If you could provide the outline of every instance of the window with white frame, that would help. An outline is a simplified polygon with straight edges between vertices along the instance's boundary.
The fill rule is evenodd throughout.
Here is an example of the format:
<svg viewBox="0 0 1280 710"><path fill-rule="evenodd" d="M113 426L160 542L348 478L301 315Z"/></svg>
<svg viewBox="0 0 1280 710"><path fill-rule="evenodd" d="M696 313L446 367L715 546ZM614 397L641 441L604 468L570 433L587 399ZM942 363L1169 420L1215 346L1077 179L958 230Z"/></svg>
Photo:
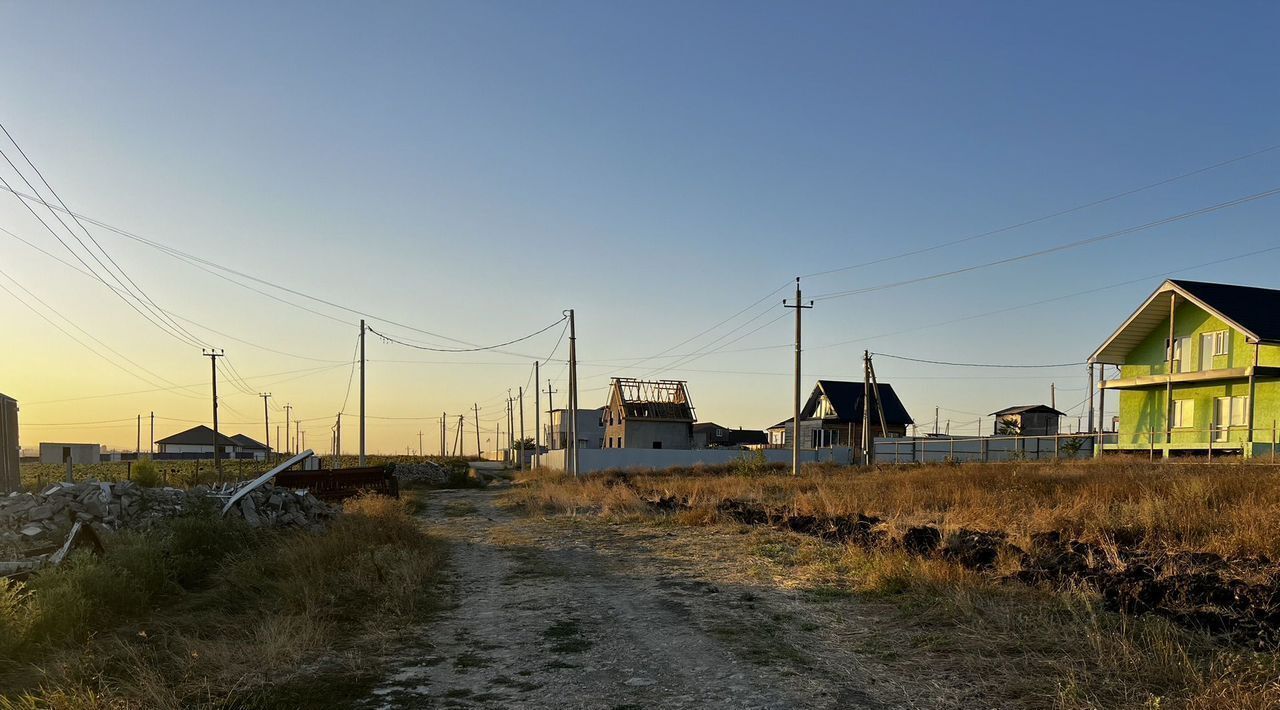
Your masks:
<svg viewBox="0 0 1280 710"><path fill-rule="evenodd" d="M1172 426L1175 428L1190 428L1194 426L1194 400L1186 399L1188 400L1174 400L1172 412Z"/></svg>
<svg viewBox="0 0 1280 710"><path fill-rule="evenodd" d="M1221 330L1213 333L1213 356L1219 356L1227 355L1230 341L1228 330Z"/></svg>
<svg viewBox="0 0 1280 710"><path fill-rule="evenodd" d="M1249 402L1249 396L1235 396L1231 398L1230 425L1234 427L1241 427L1247 425Z"/></svg>

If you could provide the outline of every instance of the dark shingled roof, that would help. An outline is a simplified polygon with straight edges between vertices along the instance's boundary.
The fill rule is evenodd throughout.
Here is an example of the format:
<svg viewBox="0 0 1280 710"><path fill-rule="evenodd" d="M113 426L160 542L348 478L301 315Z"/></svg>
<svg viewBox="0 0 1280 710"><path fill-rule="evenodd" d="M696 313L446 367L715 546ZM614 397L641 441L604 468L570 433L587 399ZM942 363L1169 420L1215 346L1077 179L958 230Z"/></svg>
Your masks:
<svg viewBox="0 0 1280 710"><path fill-rule="evenodd" d="M256 450L267 450L268 447L264 444L255 440L244 434L237 434L229 437L238 444L242 448Z"/></svg>
<svg viewBox="0 0 1280 710"><path fill-rule="evenodd" d="M1056 414L1060 416L1066 416L1064 413L1046 405L1040 404L1036 405L1030 405L1014 406L994 412L989 416L1002 416L1015 415L1029 413L1041 413Z"/></svg>
<svg viewBox="0 0 1280 710"><path fill-rule="evenodd" d="M157 441L156 444L189 445L212 445L214 433L210 426L200 425ZM218 445L223 446L233 447L240 445L234 439L222 434L218 434Z"/></svg>
<svg viewBox="0 0 1280 710"><path fill-rule="evenodd" d="M802 419L813 418L820 395L825 394L835 410L840 422L860 422L863 415L864 383L860 382L818 380L817 385L811 394L801 413ZM908 425L914 422L891 386L886 383L879 383L876 391L884 410L886 423L890 425ZM878 413L874 408L871 413L873 422L878 425Z"/></svg>
<svg viewBox="0 0 1280 710"><path fill-rule="evenodd" d="M1170 280L1176 285L1238 325L1250 331L1263 341L1280 342L1280 290L1255 287L1182 280Z"/></svg>

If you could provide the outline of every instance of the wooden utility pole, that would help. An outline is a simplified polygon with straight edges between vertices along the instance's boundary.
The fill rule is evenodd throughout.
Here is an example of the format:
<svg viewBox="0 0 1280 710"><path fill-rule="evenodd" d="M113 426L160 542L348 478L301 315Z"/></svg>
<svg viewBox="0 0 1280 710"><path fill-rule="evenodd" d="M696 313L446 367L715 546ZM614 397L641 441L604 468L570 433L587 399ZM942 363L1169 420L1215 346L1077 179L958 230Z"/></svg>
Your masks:
<svg viewBox="0 0 1280 710"><path fill-rule="evenodd" d="M220 453L218 442L219 435L217 391L217 377L216 358L224 356L224 350L213 348L202 349L202 355L210 358L211 363L212 391L213 406L212 410L213 418L213 452L214 464L220 483L222 476L222 469Z"/></svg>
<svg viewBox="0 0 1280 710"><path fill-rule="evenodd" d="M478 403L473 403L474 419L474 427L476 436L477 452L477 459L482 458L481 435L480 422L478 416Z"/></svg>
<svg viewBox="0 0 1280 710"><path fill-rule="evenodd" d="M885 438L889 436L887 430L887 421L879 388L874 369L874 363L868 354L867 363L870 377L872 400L875 404L881 429L881 436Z"/></svg>
<svg viewBox="0 0 1280 710"><path fill-rule="evenodd" d="M799 470L800 426L802 372L802 310L814 308L811 300L808 305L803 304L800 283L800 277L796 277L795 303L789 305L783 300L784 307L795 309L794 375L792 443L792 475L797 477Z"/></svg>
<svg viewBox="0 0 1280 710"><path fill-rule="evenodd" d="M359 338L360 371L359 452L358 465L362 467L366 465L366 362L365 351L366 329L365 320L361 318Z"/></svg>
<svg viewBox="0 0 1280 710"><path fill-rule="evenodd" d="M535 420L534 425L535 429L534 446L534 467L539 469L541 465L540 450L541 431L540 424L540 392L538 384L539 380L539 362L535 360L534 367L534 375L533 382L535 398Z"/></svg>
<svg viewBox="0 0 1280 710"><path fill-rule="evenodd" d="M576 325L574 308L567 311L569 322L569 410L571 442L568 459L571 463L569 467L575 477L579 475L578 436L578 414L579 401L577 369L576 336Z"/></svg>

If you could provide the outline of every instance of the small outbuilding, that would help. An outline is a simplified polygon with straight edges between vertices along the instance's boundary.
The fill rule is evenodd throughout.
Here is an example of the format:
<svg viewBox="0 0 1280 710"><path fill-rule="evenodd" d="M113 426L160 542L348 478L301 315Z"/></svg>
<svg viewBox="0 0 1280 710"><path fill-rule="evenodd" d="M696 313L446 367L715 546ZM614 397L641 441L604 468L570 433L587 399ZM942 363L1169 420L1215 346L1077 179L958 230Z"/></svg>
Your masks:
<svg viewBox="0 0 1280 710"><path fill-rule="evenodd" d="M1015 406L1000 410L991 414L995 419L993 434L998 435L1043 436L1054 436L1058 434L1060 420L1065 414L1047 405L1040 404Z"/></svg>
<svg viewBox="0 0 1280 710"><path fill-rule="evenodd" d="M101 444L73 443L41 442L39 446L39 459L41 464L64 464L68 461L76 465L96 464L101 462Z"/></svg>

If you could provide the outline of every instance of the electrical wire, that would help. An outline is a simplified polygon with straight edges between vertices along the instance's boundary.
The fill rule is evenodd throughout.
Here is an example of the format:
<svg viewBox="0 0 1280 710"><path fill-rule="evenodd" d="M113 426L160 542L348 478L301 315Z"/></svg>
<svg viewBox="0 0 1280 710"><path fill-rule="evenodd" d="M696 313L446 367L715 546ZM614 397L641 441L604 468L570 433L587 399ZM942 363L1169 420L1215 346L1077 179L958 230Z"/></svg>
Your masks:
<svg viewBox="0 0 1280 710"><path fill-rule="evenodd" d="M1280 194L1280 188L1273 188L1268 190L1139 225L1026 253L969 266L875 286L829 293L814 297L814 301L821 301L894 288L933 280L1033 258L1092 244L1217 211L1237 206Z"/></svg>
<svg viewBox="0 0 1280 710"><path fill-rule="evenodd" d="M1083 366L1086 362L1080 362L1049 364L1003 364L950 362L916 358L885 353L873 352L872 356L882 357L918 363L961 367L994 368L1028 369L1041 368L1057 368Z"/></svg>
<svg viewBox="0 0 1280 710"><path fill-rule="evenodd" d="M458 349L446 349L424 346L406 342L378 331L371 326L366 325L366 329L388 342L416 349L434 352L457 353L464 353L494 350L527 340L545 332L567 320L567 315L547 326L527 335L495 345Z"/></svg>
<svg viewBox="0 0 1280 710"><path fill-rule="evenodd" d="M842 272L921 254L1007 232L1107 203L1204 173L1280 149L1280 144L1275 144L1251 152L1136 188L1131 189L1102 198L1051 213L1043 216L1019 222L988 231L901 253L855 264L816 272L802 276L802 278L812 278Z"/></svg>

